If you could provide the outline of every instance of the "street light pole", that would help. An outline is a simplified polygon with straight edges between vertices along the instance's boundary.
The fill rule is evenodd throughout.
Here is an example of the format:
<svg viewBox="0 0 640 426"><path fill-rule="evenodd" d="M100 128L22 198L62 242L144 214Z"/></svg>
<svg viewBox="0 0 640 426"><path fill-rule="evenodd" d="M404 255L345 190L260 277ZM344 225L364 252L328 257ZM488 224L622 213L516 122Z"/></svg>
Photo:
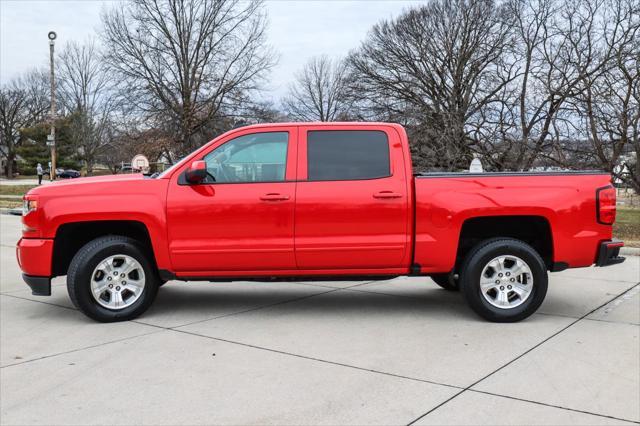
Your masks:
<svg viewBox="0 0 640 426"><path fill-rule="evenodd" d="M47 139L47 143L50 147L51 158L50 179L52 182L56 176L55 169L56 171L56 158L55 135L56 102L55 95L54 61L54 41L57 36L55 32L51 31L48 34L50 49L50 74L51 96L51 109L50 113L51 129Z"/></svg>

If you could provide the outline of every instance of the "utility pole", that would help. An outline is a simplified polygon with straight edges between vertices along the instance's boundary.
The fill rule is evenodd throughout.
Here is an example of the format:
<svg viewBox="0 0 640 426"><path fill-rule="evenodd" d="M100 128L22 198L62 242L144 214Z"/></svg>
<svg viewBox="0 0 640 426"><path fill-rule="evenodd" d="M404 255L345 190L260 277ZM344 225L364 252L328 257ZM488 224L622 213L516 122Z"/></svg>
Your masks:
<svg viewBox="0 0 640 426"><path fill-rule="evenodd" d="M50 49L50 74L51 96L51 109L50 113L51 127L50 133L47 138L47 144L50 148L51 157L50 180L53 181L56 176L56 163L55 130L56 109L55 88L54 65L54 42L57 36L54 31L50 31L48 34Z"/></svg>

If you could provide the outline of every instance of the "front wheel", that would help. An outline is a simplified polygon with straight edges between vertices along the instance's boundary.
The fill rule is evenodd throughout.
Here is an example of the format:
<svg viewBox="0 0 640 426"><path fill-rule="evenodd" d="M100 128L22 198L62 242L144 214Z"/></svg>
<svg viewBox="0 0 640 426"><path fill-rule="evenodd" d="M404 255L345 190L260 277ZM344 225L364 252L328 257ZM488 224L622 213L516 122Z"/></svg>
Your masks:
<svg viewBox="0 0 640 426"><path fill-rule="evenodd" d="M121 236L105 236L93 240L80 249L71 262L67 276L67 288L73 304L89 317L101 322L110 322L134 319L148 309L157 294L159 281L156 273L143 249L136 240Z"/></svg>
<svg viewBox="0 0 640 426"><path fill-rule="evenodd" d="M548 283L547 273L545 264L538 253L529 245L519 240L505 238L487 240L477 245L467 256L462 266L461 281L461 289L468 303L474 311L487 320L495 322L515 322L526 318L534 313L542 303L546 295Z"/></svg>

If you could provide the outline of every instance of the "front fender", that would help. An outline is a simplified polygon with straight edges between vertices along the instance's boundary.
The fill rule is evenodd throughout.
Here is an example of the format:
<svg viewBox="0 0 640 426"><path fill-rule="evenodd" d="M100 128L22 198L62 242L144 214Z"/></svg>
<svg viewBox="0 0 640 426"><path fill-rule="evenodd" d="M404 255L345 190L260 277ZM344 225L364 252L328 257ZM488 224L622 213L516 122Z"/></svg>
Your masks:
<svg viewBox="0 0 640 426"><path fill-rule="evenodd" d="M101 193L97 191L93 194L77 194L66 196L42 197L40 205L42 208L41 212L42 236L46 238L54 238L60 226L71 223L101 221L136 221L142 223L147 229L155 256L157 265L161 269L172 270L168 253L166 212L165 207L166 189L152 193L142 193L134 190L130 193Z"/></svg>

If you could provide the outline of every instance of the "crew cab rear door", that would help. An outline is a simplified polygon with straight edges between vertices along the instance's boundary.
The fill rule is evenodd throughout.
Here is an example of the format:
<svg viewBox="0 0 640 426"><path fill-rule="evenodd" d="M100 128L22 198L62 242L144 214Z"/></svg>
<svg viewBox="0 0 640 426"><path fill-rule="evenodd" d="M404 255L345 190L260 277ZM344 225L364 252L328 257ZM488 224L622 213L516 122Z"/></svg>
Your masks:
<svg viewBox="0 0 640 426"><path fill-rule="evenodd" d="M263 273L276 270L292 270L296 268L293 243L295 188L296 146L297 130L296 126L270 126L262 128L241 129L226 136L193 160L205 160L209 177L203 183L193 185L186 182L184 172L173 174L167 197L167 212L169 248L173 268L178 274L196 276L214 275L222 271L256 273Z"/></svg>
<svg viewBox="0 0 640 426"><path fill-rule="evenodd" d="M409 206L407 182L400 136L392 127L367 125L302 126L299 131L298 170L298 183L296 191L295 220L295 250L298 269L314 270L319 269L372 269L397 268L402 266L409 251L408 225Z"/></svg>

